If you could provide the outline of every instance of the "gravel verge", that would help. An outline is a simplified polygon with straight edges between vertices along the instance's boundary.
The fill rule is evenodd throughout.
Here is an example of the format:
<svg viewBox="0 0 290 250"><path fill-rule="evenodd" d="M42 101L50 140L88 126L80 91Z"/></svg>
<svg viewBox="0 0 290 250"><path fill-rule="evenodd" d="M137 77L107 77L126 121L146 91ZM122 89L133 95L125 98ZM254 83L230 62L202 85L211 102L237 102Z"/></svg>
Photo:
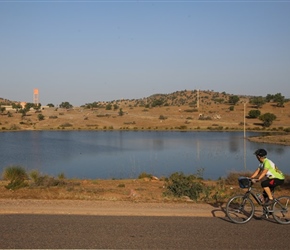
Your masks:
<svg viewBox="0 0 290 250"><path fill-rule="evenodd" d="M0 199L0 214L57 214L72 215L70 214L79 215L104 215L127 216L178 216L201 217L212 217L225 215L221 207L215 207L208 204L184 203L138 203L122 201L94 201L72 200L43 200L21 199Z"/></svg>

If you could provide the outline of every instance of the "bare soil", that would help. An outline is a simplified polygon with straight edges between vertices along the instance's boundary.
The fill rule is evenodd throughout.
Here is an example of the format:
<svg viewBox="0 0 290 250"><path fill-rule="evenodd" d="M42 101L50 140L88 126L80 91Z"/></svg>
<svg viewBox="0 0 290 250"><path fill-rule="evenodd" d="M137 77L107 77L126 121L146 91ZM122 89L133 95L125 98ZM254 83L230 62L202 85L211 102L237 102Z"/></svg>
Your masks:
<svg viewBox="0 0 290 250"><path fill-rule="evenodd" d="M204 203L197 203L185 197L180 199L164 196L164 181L145 178L146 179L126 180L99 180L91 181L87 180L81 181L69 181L64 187L49 187L45 188L37 187L33 188L29 187L23 188L13 191L5 188L7 182L3 181L0 182L0 214L69 214L92 215L153 216L212 216L212 210L223 212L217 205L212 205Z"/></svg>
<svg viewBox="0 0 290 250"><path fill-rule="evenodd" d="M117 201L91 201L69 200L40 200L20 199L22 200L0 199L0 214L46 214L81 215L128 216L183 216L206 217L213 216L213 211L217 217L217 214L225 215L222 207L215 207L208 204L182 203L137 203Z"/></svg>

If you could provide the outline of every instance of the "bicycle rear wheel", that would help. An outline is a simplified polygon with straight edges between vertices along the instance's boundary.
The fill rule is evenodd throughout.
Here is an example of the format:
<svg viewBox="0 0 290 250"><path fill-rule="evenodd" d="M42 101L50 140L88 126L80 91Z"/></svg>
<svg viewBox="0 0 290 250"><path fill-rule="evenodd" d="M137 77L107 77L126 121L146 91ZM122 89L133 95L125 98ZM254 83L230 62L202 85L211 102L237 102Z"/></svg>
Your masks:
<svg viewBox="0 0 290 250"><path fill-rule="evenodd" d="M281 224L290 224L290 210L289 212L290 206L290 196L280 196L282 197L278 197L276 202L273 205L273 216L276 221Z"/></svg>
<svg viewBox="0 0 290 250"><path fill-rule="evenodd" d="M247 222L253 217L255 210L254 205L251 199L247 197L244 197L244 195L238 195L233 197L231 197L226 206L226 214L229 219L233 222L235 223L242 224Z"/></svg>

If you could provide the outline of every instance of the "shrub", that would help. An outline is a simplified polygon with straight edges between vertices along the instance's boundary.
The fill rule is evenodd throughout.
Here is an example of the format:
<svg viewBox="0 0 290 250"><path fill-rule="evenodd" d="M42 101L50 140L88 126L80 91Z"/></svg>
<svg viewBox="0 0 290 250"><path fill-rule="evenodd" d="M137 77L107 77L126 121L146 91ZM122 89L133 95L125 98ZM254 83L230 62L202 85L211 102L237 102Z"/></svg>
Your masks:
<svg viewBox="0 0 290 250"><path fill-rule="evenodd" d="M61 125L59 126L62 128L68 127L72 127L73 125L67 122L65 123L64 123Z"/></svg>
<svg viewBox="0 0 290 250"><path fill-rule="evenodd" d="M259 110L250 110L248 114L248 117L251 118L257 118L261 115L261 111Z"/></svg>
<svg viewBox="0 0 290 250"><path fill-rule="evenodd" d="M225 180L225 183L231 185L239 184L238 183L238 177L243 176L249 176L253 173L249 172L246 172L247 171L243 172L230 172L227 176Z"/></svg>
<svg viewBox="0 0 290 250"><path fill-rule="evenodd" d="M12 190L18 189L22 187L24 187L28 185L25 181L26 181L28 177L26 172L24 168L20 166L10 166L5 169L3 173L3 178L6 180L11 181L5 187Z"/></svg>
<svg viewBox="0 0 290 250"><path fill-rule="evenodd" d="M58 177L59 180L63 180L66 179L65 174L63 172L59 174Z"/></svg>
<svg viewBox="0 0 290 250"><path fill-rule="evenodd" d="M57 179L51 176L45 175L41 175L38 170L34 170L30 172L29 175L32 181L31 186L32 187L45 187L58 186L62 186L66 184L65 180L66 178L64 173L61 173L59 174Z"/></svg>
<svg viewBox="0 0 290 250"><path fill-rule="evenodd" d="M160 120L164 120L168 118L167 117L163 115L160 115L159 118Z"/></svg>
<svg viewBox="0 0 290 250"><path fill-rule="evenodd" d="M221 205L224 201L230 199L228 198L232 196L232 193L227 190L225 179L220 178L216 183L216 185L214 189L216 191L212 194L211 198L214 200L215 204L219 204Z"/></svg>
<svg viewBox="0 0 290 250"><path fill-rule="evenodd" d="M142 172L138 177L138 179L149 178L151 179L153 175L151 174L145 173L147 172Z"/></svg>
<svg viewBox="0 0 290 250"><path fill-rule="evenodd" d="M187 109L185 110L183 111L185 112L198 112L198 109Z"/></svg>
<svg viewBox="0 0 290 250"><path fill-rule="evenodd" d="M211 120L213 119L209 116L205 116L201 115L203 116L199 116L198 120Z"/></svg>
<svg viewBox="0 0 290 250"><path fill-rule="evenodd" d="M259 117L260 120L263 121L263 127L270 127L274 120L277 118L276 115L275 115L271 113L266 113L260 116Z"/></svg>
<svg viewBox="0 0 290 250"><path fill-rule="evenodd" d="M112 108L112 104L107 104L105 108L107 110L111 110Z"/></svg>
<svg viewBox="0 0 290 250"><path fill-rule="evenodd" d="M124 110L123 112L122 108L120 108L118 114L120 115L118 116L123 116L124 114Z"/></svg>
<svg viewBox="0 0 290 250"><path fill-rule="evenodd" d="M30 172L29 175L33 182L36 182L40 175L38 170L34 170Z"/></svg>
<svg viewBox="0 0 290 250"><path fill-rule="evenodd" d="M20 128L20 127L14 124L12 124L10 128L10 130L19 130Z"/></svg>
<svg viewBox="0 0 290 250"><path fill-rule="evenodd" d="M170 193L175 196L178 197L186 196L195 201L199 200L201 196L201 194L205 194L205 199L208 199L209 192L209 188L204 185L201 181L199 174L195 175L185 175L181 172L179 173L177 172L172 174L169 178L166 183L166 187L169 192Z"/></svg>
<svg viewBox="0 0 290 250"><path fill-rule="evenodd" d="M50 187L55 186L61 186L65 184L65 181L61 179L55 179L54 177L46 175L42 176L39 176L35 179L33 184L31 185L34 186Z"/></svg>
<svg viewBox="0 0 290 250"><path fill-rule="evenodd" d="M44 118L44 115L40 114L37 115L39 116L37 116L39 121L44 120L45 116Z"/></svg>

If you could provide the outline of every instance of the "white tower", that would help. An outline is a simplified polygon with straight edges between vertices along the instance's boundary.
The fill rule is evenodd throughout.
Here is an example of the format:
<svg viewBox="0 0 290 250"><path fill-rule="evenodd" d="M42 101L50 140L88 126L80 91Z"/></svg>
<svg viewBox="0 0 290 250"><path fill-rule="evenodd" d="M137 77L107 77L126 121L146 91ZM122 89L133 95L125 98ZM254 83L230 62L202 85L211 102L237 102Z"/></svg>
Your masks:
<svg viewBox="0 0 290 250"><path fill-rule="evenodd" d="M35 105L39 105L39 93L38 89L34 89L33 94L33 102Z"/></svg>

